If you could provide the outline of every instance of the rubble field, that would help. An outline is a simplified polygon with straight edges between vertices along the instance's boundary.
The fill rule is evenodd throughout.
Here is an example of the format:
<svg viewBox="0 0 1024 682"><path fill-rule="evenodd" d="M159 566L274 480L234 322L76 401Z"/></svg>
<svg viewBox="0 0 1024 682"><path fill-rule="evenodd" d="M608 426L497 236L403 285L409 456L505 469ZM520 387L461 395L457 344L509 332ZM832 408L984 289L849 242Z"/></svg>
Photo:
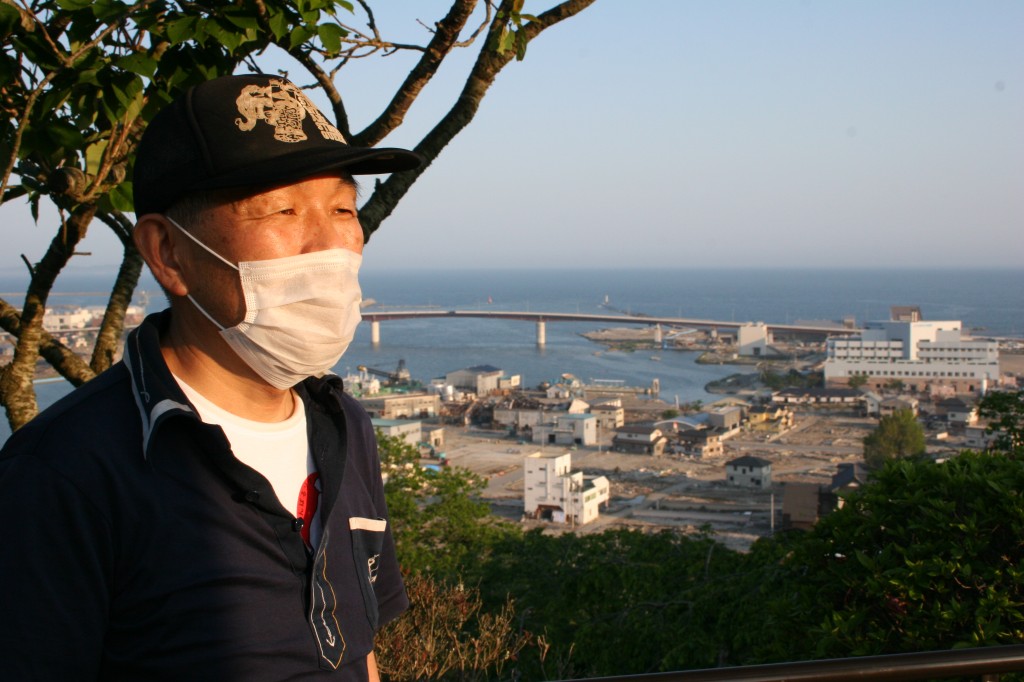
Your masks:
<svg viewBox="0 0 1024 682"><path fill-rule="evenodd" d="M496 514L530 526L544 526L551 532L597 532L612 527L630 527L653 531L668 528L691 534L709 532L731 549L746 550L756 539L773 533L772 518L780 521L785 482L829 483L839 463L861 461L862 439L877 425L874 420L823 410L797 413L794 428L767 441L763 435L745 432L725 441L725 453L720 457L701 459L676 455L649 456L608 451L606 447L571 449L573 469L589 475L604 475L611 481L611 500L597 521L575 528L522 519L523 458L534 452L564 453L565 447L521 443L504 436L476 430L447 428L445 454L451 466L463 467L484 477L488 484L484 493ZM772 488L761 490L730 485L725 482L725 462L743 455L751 455L772 461Z"/></svg>

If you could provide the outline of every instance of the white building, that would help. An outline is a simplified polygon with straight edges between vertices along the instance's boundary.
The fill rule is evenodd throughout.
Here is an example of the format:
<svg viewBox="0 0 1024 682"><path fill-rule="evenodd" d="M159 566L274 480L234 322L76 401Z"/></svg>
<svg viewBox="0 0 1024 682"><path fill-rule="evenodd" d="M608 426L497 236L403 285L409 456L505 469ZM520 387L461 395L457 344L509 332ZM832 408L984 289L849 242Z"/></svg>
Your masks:
<svg viewBox="0 0 1024 682"><path fill-rule="evenodd" d="M848 386L851 377L862 376L867 380L866 387L880 390L895 381L916 389L925 389L931 386L952 386L957 393L984 393L990 383L999 380L998 344L994 341L975 339L965 335L960 321L887 321L869 323L860 336L849 338L830 338L827 343L827 359L825 363L826 386Z"/></svg>
<svg viewBox="0 0 1024 682"><path fill-rule="evenodd" d="M739 486L766 489L771 488L771 461L753 456L746 455L732 460L726 463L726 479L728 483Z"/></svg>
<svg viewBox="0 0 1024 682"><path fill-rule="evenodd" d="M526 456L524 463L524 511L527 516L563 523L585 524L596 519L599 514L599 505L603 502L607 504L610 497L610 484L605 476L585 476L581 471L571 472L571 453L565 453L556 455L537 452Z"/></svg>
<svg viewBox="0 0 1024 682"><path fill-rule="evenodd" d="M82 307L71 309L64 307L46 308L44 312L43 327L46 331L51 332L86 328L98 315L102 316L102 309L91 309Z"/></svg>
<svg viewBox="0 0 1024 682"><path fill-rule="evenodd" d="M382 419L425 419L435 417L440 409L440 397L436 394L420 393L403 393L376 395L361 398L360 402L371 417Z"/></svg>
<svg viewBox="0 0 1024 682"><path fill-rule="evenodd" d="M502 369L489 365L478 365L446 374L446 383L456 388L468 390L482 396L498 390L517 388L521 382L520 375L505 376Z"/></svg>
<svg viewBox="0 0 1024 682"><path fill-rule="evenodd" d="M740 324L737 334L737 348L739 356L748 356L757 357L767 355L769 346L773 341L772 334L764 322Z"/></svg>
<svg viewBox="0 0 1024 682"><path fill-rule="evenodd" d="M398 420L374 418L371 422L375 430L379 431L385 436L398 438L410 445L416 446L421 441L422 435L422 425L420 421L416 420Z"/></svg>
<svg viewBox="0 0 1024 682"><path fill-rule="evenodd" d="M540 444L574 445L591 446L597 444L597 416L590 414L573 414L563 413L555 416L554 422L536 424L533 428L533 442Z"/></svg>

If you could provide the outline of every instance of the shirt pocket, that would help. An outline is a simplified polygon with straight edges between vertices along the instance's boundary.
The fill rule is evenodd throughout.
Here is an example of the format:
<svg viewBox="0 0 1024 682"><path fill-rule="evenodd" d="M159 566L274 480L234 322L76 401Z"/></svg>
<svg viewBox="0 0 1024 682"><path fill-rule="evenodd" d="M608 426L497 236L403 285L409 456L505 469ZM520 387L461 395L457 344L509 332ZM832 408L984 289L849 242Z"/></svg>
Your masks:
<svg viewBox="0 0 1024 682"><path fill-rule="evenodd" d="M381 518L351 517L349 521L356 575L361 589L367 616L372 628L376 631L379 621L379 611L374 586L379 568L387 521Z"/></svg>

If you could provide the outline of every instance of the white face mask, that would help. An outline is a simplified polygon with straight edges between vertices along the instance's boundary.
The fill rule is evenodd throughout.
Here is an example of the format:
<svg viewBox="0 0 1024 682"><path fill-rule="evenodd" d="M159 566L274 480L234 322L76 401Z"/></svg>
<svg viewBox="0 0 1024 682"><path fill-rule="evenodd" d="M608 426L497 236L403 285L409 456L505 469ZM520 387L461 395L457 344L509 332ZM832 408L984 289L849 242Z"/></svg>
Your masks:
<svg viewBox="0 0 1024 682"><path fill-rule="evenodd" d="M188 298L198 310L217 326L228 345L258 374L271 385L280 389L290 388L308 377L325 375L336 364L351 342L360 319L361 292L357 278L362 256L346 249L333 249L268 260L239 262L237 267L208 247L174 221L167 219L200 246L238 272L245 298L246 314L242 322L230 328L225 328L206 312L189 293Z"/></svg>

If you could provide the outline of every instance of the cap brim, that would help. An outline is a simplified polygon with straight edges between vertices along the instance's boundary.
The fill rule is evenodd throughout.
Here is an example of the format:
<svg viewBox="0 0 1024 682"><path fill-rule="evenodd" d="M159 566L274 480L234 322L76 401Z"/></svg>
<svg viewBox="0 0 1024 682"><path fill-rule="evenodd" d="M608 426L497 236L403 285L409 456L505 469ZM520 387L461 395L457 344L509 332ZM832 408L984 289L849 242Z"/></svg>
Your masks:
<svg viewBox="0 0 1024 682"><path fill-rule="evenodd" d="M423 158L414 152L395 148L362 148L346 147L339 149L325 149L321 151L304 151L289 155L276 157L259 164L251 164L235 171L201 181L190 187L190 191L204 189L215 189L250 186L257 187L281 184L334 170L341 170L352 175L384 174L415 169L423 163Z"/></svg>

